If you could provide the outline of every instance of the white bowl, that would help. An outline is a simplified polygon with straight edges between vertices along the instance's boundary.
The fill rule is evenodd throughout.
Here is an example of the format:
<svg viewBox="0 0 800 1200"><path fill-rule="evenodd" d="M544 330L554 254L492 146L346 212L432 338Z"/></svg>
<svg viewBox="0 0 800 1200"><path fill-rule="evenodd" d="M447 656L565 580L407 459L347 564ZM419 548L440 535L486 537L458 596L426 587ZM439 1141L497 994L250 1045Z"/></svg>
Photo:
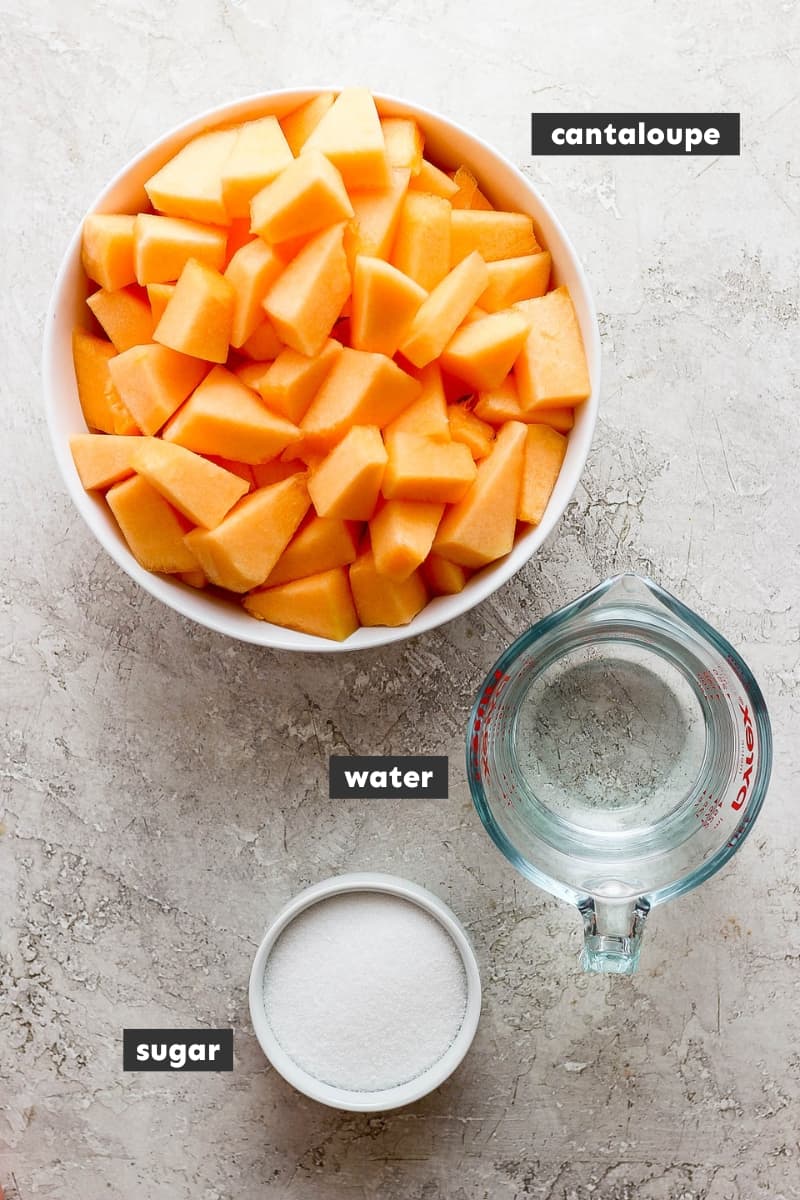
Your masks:
<svg viewBox="0 0 800 1200"><path fill-rule="evenodd" d="M336 652L374 647L417 635L461 615L493 593L523 566L549 535L569 503L584 468L593 435L598 406L600 373L600 340L595 310L586 277L571 243L552 211L524 176L485 142L437 113L393 97L375 95L384 113L415 117L426 135L426 153L445 168L468 164L494 205L530 214L541 242L552 254L554 282L567 285L573 299L586 350L592 387L592 396L577 409L564 464L541 523L519 536L510 555L478 572L458 595L435 598L406 626L361 628L343 643L304 634L254 619L234 603L141 568L130 552L103 498L83 490L69 450L69 436L87 430L79 404L71 354L71 335L74 325L90 325L85 299L89 291L80 258L80 226L72 238L56 280L45 327L43 373L47 417L57 461L73 501L95 536L121 568L148 592L178 612L211 629L243 641L287 650ZM172 130L138 155L116 175L89 209L93 212L134 212L148 205L143 183L191 137L215 125L236 123L268 113L283 116L318 92L318 88L264 93L209 110Z"/></svg>
<svg viewBox="0 0 800 1200"><path fill-rule="evenodd" d="M357 1112L383 1111L412 1103L441 1085L460 1064L473 1040L481 1010L481 988L479 970L473 949L463 928L451 910L437 897L413 882L387 874L369 872L344 874L327 879L302 891L285 906L267 930L254 959L249 982L249 1006L254 1031L264 1053L278 1072L296 1089L313 1099L334 1108ZM372 1092L359 1092L336 1087L316 1079L289 1057L277 1041L267 1018L264 1002L264 976L268 958L280 935L299 914L318 902L340 894L365 891L376 892L401 898L416 904L436 919L451 937L462 959L467 981L467 1002L463 1020L456 1037L442 1057L419 1076L399 1086Z"/></svg>

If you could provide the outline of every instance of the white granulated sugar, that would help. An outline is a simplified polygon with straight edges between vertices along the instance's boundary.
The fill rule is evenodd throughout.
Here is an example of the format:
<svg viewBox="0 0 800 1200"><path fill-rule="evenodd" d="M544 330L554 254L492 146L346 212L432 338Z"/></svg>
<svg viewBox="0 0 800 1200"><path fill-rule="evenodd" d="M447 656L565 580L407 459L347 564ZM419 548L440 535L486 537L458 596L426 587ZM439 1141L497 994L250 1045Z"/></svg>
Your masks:
<svg viewBox="0 0 800 1200"><path fill-rule="evenodd" d="M467 990L464 966L456 946L440 923L414 903L381 893L357 892L324 899L300 914L280 936L267 961L264 978L266 1015L275 1037L285 1053L314 1078L340 1088L368 1092L393 1087L415 1078L440 1059L457 1035L465 1014Z"/></svg>

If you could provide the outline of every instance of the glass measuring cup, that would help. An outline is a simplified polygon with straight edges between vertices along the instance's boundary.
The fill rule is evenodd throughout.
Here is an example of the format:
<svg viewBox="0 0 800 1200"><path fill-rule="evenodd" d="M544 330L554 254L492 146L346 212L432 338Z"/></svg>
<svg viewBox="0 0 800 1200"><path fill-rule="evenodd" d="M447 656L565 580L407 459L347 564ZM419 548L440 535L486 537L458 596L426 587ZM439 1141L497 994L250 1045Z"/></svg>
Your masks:
<svg viewBox="0 0 800 1200"><path fill-rule="evenodd" d="M651 908L702 883L724 865L741 844L760 810L770 776L772 747L769 718L760 689L736 650L701 618L649 579L626 573L612 578L526 631L500 658L483 683L469 719L467 743L468 776L474 802L488 834L519 872L550 893L577 906L583 918L585 941L581 962L585 970L630 974L637 968L645 919Z"/></svg>

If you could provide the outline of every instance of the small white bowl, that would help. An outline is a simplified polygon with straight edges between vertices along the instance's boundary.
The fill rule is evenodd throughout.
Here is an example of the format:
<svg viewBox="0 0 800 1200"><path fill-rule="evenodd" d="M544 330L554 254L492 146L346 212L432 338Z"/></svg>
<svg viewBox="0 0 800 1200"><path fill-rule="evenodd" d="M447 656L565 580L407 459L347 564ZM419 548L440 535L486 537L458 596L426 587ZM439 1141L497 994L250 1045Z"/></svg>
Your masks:
<svg viewBox="0 0 800 1200"><path fill-rule="evenodd" d="M368 872L343 874L320 882L299 893L281 911L267 930L254 959L249 981L249 1006L254 1031L264 1053L276 1070L296 1089L312 1099L334 1108L356 1112L374 1112L397 1108L414 1102L441 1085L460 1064L473 1040L481 1010L481 986L477 960L464 929L450 909L434 895L415 883L388 874ZM279 1044L269 1024L264 1003L264 977L268 958L280 935L297 916L314 904L340 894L365 891L381 893L413 902L436 919L450 936L461 957L466 975L467 1001L462 1024L454 1040L441 1058L420 1075L399 1086L376 1091L360 1092L336 1087L316 1079L289 1057Z"/></svg>
<svg viewBox="0 0 800 1200"><path fill-rule="evenodd" d="M521 172L482 140L445 117L399 98L375 95L384 113L414 117L425 133L427 154L437 163L449 168L465 162L473 171L494 205L530 214L541 242L552 254L554 282L569 286L585 345L592 388L592 396L577 409L564 464L541 523L519 536L509 555L475 574L459 595L435 598L405 627L363 627L342 643L305 634L254 619L235 603L142 568L130 552L102 496L83 490L69 450L69 436L86 430L77 395L71 352L72 327L90 324L85 299L89 289L81 264L81 227L75 232L57 276L46 321L43 360L43 377L48 423L58 464L75 505L102 546L131 578L169 607L211 629L243 641L287 650L335 652L374 647L415 636L461 615L492 594L524 565L550 534L569 503L584 468L596 423L600 377L600 341L597 319L588 283L575 251L553 212ZM267 113L283 116L323 89L315 88L264 93L214 108L173 129L128 163L99 195L89 212L134 212L148 205L143 183L192 136L217 125L238 123Z"/></svg>

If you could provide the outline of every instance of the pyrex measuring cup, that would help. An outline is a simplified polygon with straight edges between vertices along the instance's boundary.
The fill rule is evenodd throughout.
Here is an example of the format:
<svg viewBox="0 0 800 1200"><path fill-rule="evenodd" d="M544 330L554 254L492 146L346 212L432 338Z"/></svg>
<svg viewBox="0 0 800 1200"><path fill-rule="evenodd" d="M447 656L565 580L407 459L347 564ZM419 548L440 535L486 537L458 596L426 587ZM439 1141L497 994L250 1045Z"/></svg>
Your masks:
<svg viewBox="0 0 800 1200"><path fill-rule="evenodd" d="M581 963L586 970L631 974L637 967L645 918L652 907L698 885L722 867L741 844L759 812L769 780L772 751L769 719L760 689L736 650L702 619L650 580L626 573L610 579L528 630L502 655L480 689L468 726L467 756L470 787L480 818L498 847L521 873L552 894L575 904L583 916L585 942Z"/></svg>

